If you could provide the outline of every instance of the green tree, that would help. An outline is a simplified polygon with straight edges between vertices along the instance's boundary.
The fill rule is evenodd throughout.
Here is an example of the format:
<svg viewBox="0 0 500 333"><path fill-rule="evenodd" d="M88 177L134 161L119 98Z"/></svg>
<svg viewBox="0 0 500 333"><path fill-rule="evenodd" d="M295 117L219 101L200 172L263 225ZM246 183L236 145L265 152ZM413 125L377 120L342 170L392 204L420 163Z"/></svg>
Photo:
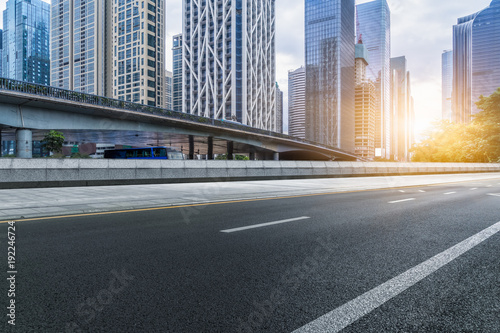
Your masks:
<svg viewBox="0 0 500 333"><path fill-rule="evenodd" d="M474 123L482 127L483 130L481 139L484 143L484 153L487 159L491 162L500 162L500 87L497 91L488 97L481 96L479 101L476 103L477 107L483 111L474 116Z"/></svg>
<svg viewBox="0 0 500 333"><path fill-rule="evenodd" d="M49 151L55 153L61 153L62 151L62 147L65 139L63 133L53 130L49 131L51 132L46 133L42 142L45 148Z"/></svg>
<svg viewBox="0 0 500 333"><path fill-rule="evenodd" d="M483 110L473 117L473 121L468 124L457 124L447 121L442 121L434 124L432 129L426 133L425 138L421 143L415 145L412 150L413 154L412 162L495 162L500 161L500 87L495 93L488 97L481 96L479 102L476 103L479 109Z"/></svg>
<svg viewBox="0 0 500 333"><path fill-rule="evenodd" d="M244 155L242 155L234 154L233 157L234 160L249 160L249 157ZM227 154L222 154L220 155L219 155L214 159L219 160L227 160Z"/></svg>

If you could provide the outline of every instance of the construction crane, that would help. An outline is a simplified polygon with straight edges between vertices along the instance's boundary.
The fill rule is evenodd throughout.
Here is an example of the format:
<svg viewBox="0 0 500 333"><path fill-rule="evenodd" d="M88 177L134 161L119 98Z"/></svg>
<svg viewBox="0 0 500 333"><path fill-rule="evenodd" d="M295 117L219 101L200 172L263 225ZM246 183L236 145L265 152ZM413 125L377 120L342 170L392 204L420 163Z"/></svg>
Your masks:
<svg viewBox="0 0 500 333"><path fill-rule="evenodd" d="M360 24L358 16L358 12L356 8L356 31L358 44L363 44L362 37L361 29L360 28Z"/></svg>

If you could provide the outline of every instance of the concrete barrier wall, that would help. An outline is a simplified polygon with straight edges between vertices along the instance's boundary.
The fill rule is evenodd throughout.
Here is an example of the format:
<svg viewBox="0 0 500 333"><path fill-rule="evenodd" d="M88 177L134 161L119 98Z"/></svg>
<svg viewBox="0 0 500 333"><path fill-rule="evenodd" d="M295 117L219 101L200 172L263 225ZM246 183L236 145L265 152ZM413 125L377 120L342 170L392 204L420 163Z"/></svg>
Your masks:
<svg viewBox="0 0 500 333"><path fill-rule="evenodd" d="M345 162L271 161L247 161L149 160L67 159L16 159L2 158L0 162L0 188L72 186L170 183L189 182L280 179L392 175L433 174L446 173L500 172L500 164L433 163Z"/></svg>

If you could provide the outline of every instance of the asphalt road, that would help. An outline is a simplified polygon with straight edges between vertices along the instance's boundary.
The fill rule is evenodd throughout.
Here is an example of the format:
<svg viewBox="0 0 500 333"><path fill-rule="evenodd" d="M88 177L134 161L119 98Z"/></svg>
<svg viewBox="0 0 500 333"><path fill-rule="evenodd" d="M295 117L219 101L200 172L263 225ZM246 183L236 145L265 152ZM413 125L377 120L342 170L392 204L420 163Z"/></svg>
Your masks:
<svg viewBox="0 0 500 333"><path fill-rule="evenodd" d="M304 326L339 308L347 309L342 318L351 318L342 332L500 332L500 233L494 232L452 260L419 279L405 273L443 252L486 229L494 227L500 220L500 179L453 184L276 199L270 199L187 207L21 221L16 221L16 326L7 324L8 282L2 283L4 327L10 332L321 332ZM402 278L388 288L395 293L386 300L373 290L402 274ZM7 261L7 224L0 224L3 262ZM364 305L343 306L365 294L373 308ZM398 293L398 283L409 284Z"/></svg>

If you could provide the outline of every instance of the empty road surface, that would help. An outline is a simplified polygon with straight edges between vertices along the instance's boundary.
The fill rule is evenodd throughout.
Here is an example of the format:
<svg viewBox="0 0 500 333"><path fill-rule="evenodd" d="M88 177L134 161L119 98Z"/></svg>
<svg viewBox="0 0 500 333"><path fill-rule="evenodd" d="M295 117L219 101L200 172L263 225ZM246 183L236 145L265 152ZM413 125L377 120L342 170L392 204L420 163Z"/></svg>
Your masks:
<svg viewBox="0 0 500 333"><path fill-rule="evenodd" d="M19 219L9 225L8 218L0 224L2 259L7 267L8 227L15 224L16 294L15 326L8 324L8 266L4 271L2 315L6 332L292 332L500 332L500 174L481 177L458 176L445 182L411 183L399 182L395 177L384 187L346 187L338 191L297 190L284 180L282 190L243 198L236 193L213 202L206 198L191 202L139 208L118 189L114 194L121 197L122 210L76 213L71 209L31 218ZM17 193L0 191L5 196ZM272 184L278 189L281 184L277 181ZM127 201L134 210L127 211ZM325 183L346 180L324 180Z"/></svg>

